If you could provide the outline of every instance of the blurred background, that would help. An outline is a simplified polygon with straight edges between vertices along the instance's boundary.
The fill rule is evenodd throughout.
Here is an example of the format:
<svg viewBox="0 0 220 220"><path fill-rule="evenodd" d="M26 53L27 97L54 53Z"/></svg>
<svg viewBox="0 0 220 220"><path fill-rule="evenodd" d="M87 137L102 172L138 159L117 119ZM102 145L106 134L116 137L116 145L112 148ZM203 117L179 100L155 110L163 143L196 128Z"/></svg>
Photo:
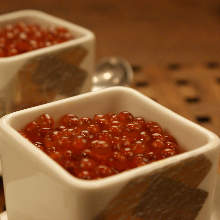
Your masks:
<svg viewBox="0 0 220 220"><path fill-rule="evenodd" d="M134 72L134 80L131 86L136 89L176 112L196 122L220 135L220 39L220 0L159 0L155 1L151 0L129 0L125 1L107 0L80 1L62 0L8 0L1 2L0 14L22 9L37 9L68 20L91 30L95 33L97 40L97 60L103 57L110 56L120 56L125 58L132 64Z"/></svg>

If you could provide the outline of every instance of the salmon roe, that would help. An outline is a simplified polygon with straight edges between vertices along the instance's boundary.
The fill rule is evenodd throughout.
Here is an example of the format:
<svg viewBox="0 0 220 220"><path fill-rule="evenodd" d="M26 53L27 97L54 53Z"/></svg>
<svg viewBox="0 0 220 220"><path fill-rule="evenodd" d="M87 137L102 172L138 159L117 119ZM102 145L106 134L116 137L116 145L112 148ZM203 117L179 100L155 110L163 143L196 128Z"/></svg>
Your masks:
<svg viewBox="0 0 220 220"><path fill-rule="evenodd" d="M176 140L168 132L163 130L157 122L147 121L141 117L135 117L126 110L117 114L107 113L109 114L96 114L93 118L85 117L79 117L73 114L67 114L61 117L59 121L55 123L52 117L47 114L43 114L36 119L28 124L19 132L25 137L31 141L35 146L43 151L73 175L79 178L88 180L101 178L109 176L137 167L178 154L180 152L180 148Z"/></svg>
<svg viewBox="0 0 220 220"><path fill-rule="evenodd" d="M70 40L74 38L72 34L64 27L43 27L37 24L33 23L18 22L16 23L10 24L0 27L0 57L8 57L20 54L41 48L50 46L64 42Z"/></svg>

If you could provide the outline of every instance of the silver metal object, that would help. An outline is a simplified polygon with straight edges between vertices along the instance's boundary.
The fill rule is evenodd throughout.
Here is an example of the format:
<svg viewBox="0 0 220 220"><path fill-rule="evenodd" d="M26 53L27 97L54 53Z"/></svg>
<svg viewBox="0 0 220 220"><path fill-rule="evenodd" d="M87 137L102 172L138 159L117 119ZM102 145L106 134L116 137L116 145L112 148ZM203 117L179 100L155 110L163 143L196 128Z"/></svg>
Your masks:
<svg viewBox="0 0 220 220"><path fill-rule="evenodd" d="M92 91L96 91L102 89L113 86L129 86L133 78L133 72L131 66L125 59L118 57L108 57L110 58L105 58L100 61L97 65L96 68L96 72L93 77L92 80Z"/></svg>

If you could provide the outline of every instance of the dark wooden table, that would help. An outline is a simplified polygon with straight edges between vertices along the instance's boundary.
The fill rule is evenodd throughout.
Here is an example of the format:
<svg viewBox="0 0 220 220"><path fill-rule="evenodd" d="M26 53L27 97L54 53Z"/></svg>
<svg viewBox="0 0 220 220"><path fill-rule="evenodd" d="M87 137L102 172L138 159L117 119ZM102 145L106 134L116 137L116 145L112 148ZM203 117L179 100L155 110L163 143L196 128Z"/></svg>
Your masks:
<svg viewBox="0 0 220 220"><path fill-rule="evenodd" d="M132 87L183 116L207 128L220 135L220 18L220 0L207 1L195 0L161 0L155 1L151 0L127 1L106 0L80 1L62 0L8 0L1 2L0 14L22 9L34 9L41 10L83 26L91 30L96 34L97 40L97 59L106 56L120 56L126 58L133 65L134 73L134 81ZM4 209L4 203L3 188L1 184L0 203L0 211Z"/></svg>

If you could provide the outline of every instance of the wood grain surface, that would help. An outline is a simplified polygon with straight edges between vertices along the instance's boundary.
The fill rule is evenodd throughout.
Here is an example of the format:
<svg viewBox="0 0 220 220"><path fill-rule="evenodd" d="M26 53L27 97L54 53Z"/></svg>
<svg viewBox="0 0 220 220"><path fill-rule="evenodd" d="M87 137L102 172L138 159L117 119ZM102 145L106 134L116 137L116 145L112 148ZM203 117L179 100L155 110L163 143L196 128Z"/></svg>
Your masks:
<svg viewBox="0 0 220 220"><path fill-rule="evenodd" d="M120 56L126 58L133 65L134 73L134 80L132 87L149 96L158 102L185 117L207 128L220 135L220 33L220 0L207 1L195 0L140 0L136 1L132 0L125 1L107 0L79 1L61 0L8 0L1 2L0 14L22 9L34 9L41 10L83 26L91 30L95 33L97 40L97 59L107 56ZM4 209L4 204L3 187L0 185L0 211Z"/></svg>

